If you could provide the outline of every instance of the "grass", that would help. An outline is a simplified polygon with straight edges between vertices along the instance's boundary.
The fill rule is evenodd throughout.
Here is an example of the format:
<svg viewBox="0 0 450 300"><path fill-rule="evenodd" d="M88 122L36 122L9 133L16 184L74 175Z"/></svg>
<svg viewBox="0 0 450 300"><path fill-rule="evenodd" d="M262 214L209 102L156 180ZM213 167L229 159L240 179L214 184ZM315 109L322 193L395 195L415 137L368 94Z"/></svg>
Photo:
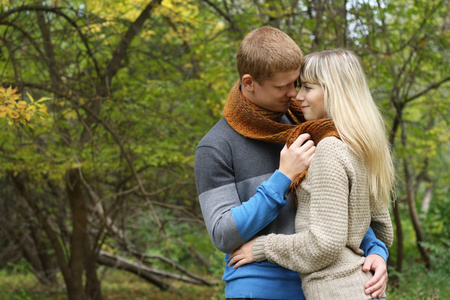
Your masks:
<svg viewBox="0 0 450 300"><path fill-rule="evenodd" d="M422 263L415 263L405 264L403 272L399 274L395 274L398 276L398 287L395 287L391 284L388 288L387 294L388 299L399 300L407 299L422 300L450 300L450 275L447 268L444 269L437 265L434 270L427 270ZM388 275L392 277L395 272L390 271Z"/></svg>
<svg viewBox="0 0 450 300"><path fill-rule="evenodd" d="M224 299L223 290L223 284L209 287L191 285L173 281L173 288L168 291L161 291L140 278L125 272L116 270L107 272L102 275L102 292L104 300L120 300L125 299L148 300L163 300L167 299L180 300L215 300ZM406 265L403 274L398 274L399 282L399 288L394 288L391 284L388 289L388 300L445 300L450 299L450 275L441 269L435 269L428 272L421 264L413 263ZM5 300L67 300L65 289L61 279L59 286L48 287L42 286L32 273L8 273L3 270L0 274L0 299ZM390 276L394 276L394 272L390 272Z"/></svg>
<svg viewBox="0 0 450 300"><path fill-rule="evenodd" d="M223 285L211 286L199 286L176 282L172 282L172 288L167 291L163 291L141 279L136 276L123 271L115 270L103 277L102 284L102 292L104 300L123 300L127 299L144 300L164 300L168 299L179 300L198 300L202 299L215 300L224 299L223 294ZM59 285L50 287L41 285L32 273L17 273L7 274L6 271L0 271L0 299L5 300L67 300L65 287L61 278L59 278Z"/></svg>

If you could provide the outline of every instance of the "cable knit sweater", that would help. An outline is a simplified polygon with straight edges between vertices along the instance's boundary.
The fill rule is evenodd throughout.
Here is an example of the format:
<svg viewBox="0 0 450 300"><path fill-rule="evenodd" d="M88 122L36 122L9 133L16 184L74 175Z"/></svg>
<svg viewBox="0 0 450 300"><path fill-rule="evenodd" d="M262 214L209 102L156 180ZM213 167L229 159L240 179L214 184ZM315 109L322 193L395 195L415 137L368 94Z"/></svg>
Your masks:
<svg viewBox="0 0 450 300"><path fill-rule="evenodd" d="M292 235L274 234L258 237L253 246L253 255L256 261L268 260L300 273L304 293L307 299L319 300L324 299L372 299L369 295L364 294L364 285L372 276L371 272L364 273L361 268L364 261L364 253L359 247L370 225L378 238L384 242L388 248L393 244L393 230L388 209L377 212L371 207L365 165L348 148L343 142L333 137L328 137L321 141L317 146L316 152L308 172L308 176L297 190L298 205L295 222L296 233Z"/></svg>

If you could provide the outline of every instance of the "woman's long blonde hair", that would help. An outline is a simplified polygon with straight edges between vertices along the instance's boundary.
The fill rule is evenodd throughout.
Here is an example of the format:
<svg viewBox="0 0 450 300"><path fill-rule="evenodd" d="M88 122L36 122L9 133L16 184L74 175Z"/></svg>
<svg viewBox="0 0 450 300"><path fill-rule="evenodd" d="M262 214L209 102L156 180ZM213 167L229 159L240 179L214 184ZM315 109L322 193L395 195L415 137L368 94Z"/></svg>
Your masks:
<svg viewBox="0 0 450 300"><path fill-rule="evenodd" d="M367 163L369 191L373 197L372 203L376 209L385 208L389 205L390 194L393 190L394 180L394 168L389 145L385 131L385 123L376 105L373 100L362 68L356 55L351 51L339 49L334 49L317 52L307 55L301 72L300 81L305 82L320 84L324 92L324 107L327 114L333 121L342 140L355 154Z"/></svg>

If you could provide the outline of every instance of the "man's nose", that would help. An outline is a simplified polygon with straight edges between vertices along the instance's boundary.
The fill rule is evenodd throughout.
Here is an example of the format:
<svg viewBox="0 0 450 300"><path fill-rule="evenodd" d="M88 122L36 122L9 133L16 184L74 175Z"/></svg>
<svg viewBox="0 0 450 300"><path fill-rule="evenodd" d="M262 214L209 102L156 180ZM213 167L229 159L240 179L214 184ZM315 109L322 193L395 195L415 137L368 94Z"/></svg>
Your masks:
<svg viewBox="0 0 450 300"><path fill-rule="evenodd" d="M289 91L288 89L287 96L291 98L292 98L296 97L297 93L296 87L295 83L292 83L289 87Z"/></svg>

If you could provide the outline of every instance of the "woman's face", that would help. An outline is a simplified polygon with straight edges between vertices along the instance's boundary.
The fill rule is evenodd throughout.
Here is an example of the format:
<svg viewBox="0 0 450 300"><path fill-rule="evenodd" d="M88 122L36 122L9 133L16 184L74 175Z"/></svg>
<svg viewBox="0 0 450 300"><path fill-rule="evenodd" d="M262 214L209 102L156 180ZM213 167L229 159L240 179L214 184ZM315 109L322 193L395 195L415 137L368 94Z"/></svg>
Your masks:
<svg viewBox="0 0 450 300"><path fill-rule="evenodd" d="M322 87L318 84L315 84L306 82L302 82L301 87L299 91L296 96L296 100L300 101L301 109L304 115L305 119L309 121L314 120L325 118L326 114L324 108L324 95Z"/></svg>

